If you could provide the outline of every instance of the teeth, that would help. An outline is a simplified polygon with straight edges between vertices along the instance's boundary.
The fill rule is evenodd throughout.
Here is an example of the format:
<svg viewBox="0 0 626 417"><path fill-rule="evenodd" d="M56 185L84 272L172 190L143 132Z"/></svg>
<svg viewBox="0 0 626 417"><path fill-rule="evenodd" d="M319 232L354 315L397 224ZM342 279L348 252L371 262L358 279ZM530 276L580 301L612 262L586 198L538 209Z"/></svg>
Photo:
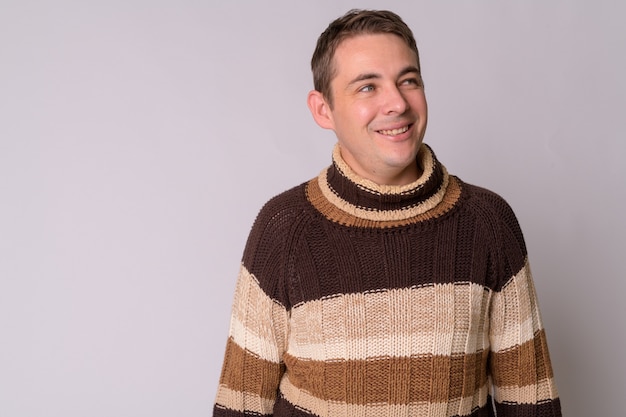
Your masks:
<svg viewBox="0 0 626 417"><path fill-rule="evenodd" d="M409 127L408 126L404 126L404 127L398 129L386 130L380 130L379 132L385 135L392 136L394 136L403 133L407 131Z"/></svg>

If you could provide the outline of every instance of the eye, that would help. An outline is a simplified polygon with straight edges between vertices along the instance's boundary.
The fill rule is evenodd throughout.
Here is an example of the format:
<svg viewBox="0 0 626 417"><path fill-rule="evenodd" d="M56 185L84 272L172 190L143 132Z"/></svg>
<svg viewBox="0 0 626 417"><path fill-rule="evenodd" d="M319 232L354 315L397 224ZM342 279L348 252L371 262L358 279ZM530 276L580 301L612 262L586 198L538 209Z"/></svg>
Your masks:
<svg viewBox="0 0 626 417"><path fill-rule="evenodd" d="M371 92L375 89L373 85L369 84L362 87L357 91L362 92Z"/></svg>
<svg viewBox="0 0 626 417"><path fill-rule="evenodd" d="M410 77L412 78L408 78L401 81L400 85L411 86L419 87L422 85L421 80L420 78L414 77Z"/></svg>

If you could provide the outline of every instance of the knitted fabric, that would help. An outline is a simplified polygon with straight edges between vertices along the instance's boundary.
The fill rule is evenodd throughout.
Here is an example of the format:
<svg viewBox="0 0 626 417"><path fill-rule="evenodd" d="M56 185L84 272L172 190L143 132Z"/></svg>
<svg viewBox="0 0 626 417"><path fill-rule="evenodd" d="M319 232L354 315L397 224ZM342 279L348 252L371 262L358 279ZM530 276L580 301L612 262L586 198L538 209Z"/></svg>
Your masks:
<svg viewBox="0 0 626 417"><path fill-rule="evenodd" d="M561 416L560 407L522 233L513 212L500 196L449 175L428 146L423 145L417 157L423 176L407 186L380 186L357 176L341 158L338 147L333 151L333 164L315 178L272 199L260 211L247 242L235 292L229 337L213 416L493 416L495 407L498 416Z"/></svg>

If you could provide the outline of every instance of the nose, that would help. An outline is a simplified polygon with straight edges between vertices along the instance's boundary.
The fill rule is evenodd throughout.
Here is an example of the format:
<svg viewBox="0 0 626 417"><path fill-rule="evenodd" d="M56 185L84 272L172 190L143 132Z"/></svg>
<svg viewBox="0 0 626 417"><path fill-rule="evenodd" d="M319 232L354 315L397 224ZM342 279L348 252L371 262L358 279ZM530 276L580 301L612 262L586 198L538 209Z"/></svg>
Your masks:
<svg viewBox="0 0 626 417"><path fill-rule="evenodd" d="M384 114L402 114L406 111L408 107L408 103L402 92L396 85L387 89L384 98L383 105L382 109Z"/></svg>

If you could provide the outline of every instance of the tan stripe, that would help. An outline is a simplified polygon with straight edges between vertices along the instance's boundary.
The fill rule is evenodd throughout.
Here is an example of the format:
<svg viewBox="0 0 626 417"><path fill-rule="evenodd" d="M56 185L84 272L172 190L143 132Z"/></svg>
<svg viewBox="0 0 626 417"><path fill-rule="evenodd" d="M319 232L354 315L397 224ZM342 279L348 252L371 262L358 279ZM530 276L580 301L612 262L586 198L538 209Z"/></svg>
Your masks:
<svg viewBox="0 0 626 417"><path fill-rule="evenodd" d="M460 398L455 398L441 402L412 402L401 404L390 404L384 401L376 404L358 404L341 401L326 401L299 389L291 383L288 378L284 378L281 384L281 391L287 400L298 408L306 410L321 417L342 417L365 416L369 417L390 416L429 416L433 415L446 416L469 415L474 409L486 406L488 388L486 383L469 396Z"/></svg>
<svg viewBox="0 0 626 417"><path fill-rule="evenodd" d="M418 402L444 402L450 399L459 399L465 396L472 396L474 392L487 382L486 371L488 352L480 352L472 355L444 356L429 356L406 358L382 358L377 360L324 362L302 360L285 354L285 363L290 382L295 386L322 400L345 402L352 404L365 404L386 402L394 404L406 404Z"/></svg>
<svg viewBox="0 0 626 417"><path fill-rule="evenodd" d="M320 181L317 177L308 182L306 188L307 197L311 204L327 218L337 223L352 227L385 228L401 226L415 223L439 217L447 212L453 207L460 196L461 190L458 180L454 177L448 176L449 181L447 187L443 188L441 195L437 193L438 204L424 213L418 213L420 206L414 211L391 211L389 216L384 212L380 215L368 210L362 210L350 205L346 201L340 200L329 190L331 195L326 196L320 186ZM394 219L394 212L401 218Z"/></svg>
<svg viewBox="0 0 626 417"><path fill-rule="evenodd" d="M494 294L492 303L491 328L490 334L492 348L495 352L506 350L532 340L536 332L543 328L528 260L527 260L522 268L503 288L500 292Z"/></svg>
<svg viewBox="0 0 626 417"><path fill-rule="evenodd" d="M241 413L248 412L254 412L267 415L272 413L276 397L269 399L262 398L255 394L233 390L221 384L218 388L216 399L216 407L233 410Z"/></svg>
<svg viewBox="0 0 626 417"><path fill-rule="evenodd" d="M293 308L291 316L291 328L289 343L289 353L300 358L322 361L340 359L356 360L392 356L440 355L469 354L488 349L486 325L490 293L478 284L459 283L431 285L417 288L386 290L368 293L346 294L308 302Z"/></svg>
<svg viewBox="0 0 626 417"><path fill-rule="evenodd" d="M242 265L240 271L235 291L230 328L230 335L236 343L263 359L275 362L280 362L286 335L288 313L284 307L270 298L260 287L255 277Z"/></svg>
<svg viewBox="0 0 626 417"><path fill-rule="evenodd" d="M497 388L495 391L495 397L496 401L523 404L534 404L550 400L554 400L558 398L558 394L553 377L549 379L540 381L536 384L520 387L511 387Z"/></svg>
<svg viewBox="0 0 626 417"><path fill-rule="evenodd" d="M220 381L221 384L233 391L240 392L254 393L262 398L271 399L276 397L276 388L278 385L284 369L282 365L262 360L253 354L245 350L229 339L227 345Z"/></svg>
<svg viewBox="0 0 626 417"><path fill-rule="evenodd" d="M499 353L492 354L492 363L491 363L494 385L501 387L522 387L532 385L536 383L553 377L553 372L549 358L548 350L545 331L541 330L535 336L532 340L515 347Z"/></svg>

